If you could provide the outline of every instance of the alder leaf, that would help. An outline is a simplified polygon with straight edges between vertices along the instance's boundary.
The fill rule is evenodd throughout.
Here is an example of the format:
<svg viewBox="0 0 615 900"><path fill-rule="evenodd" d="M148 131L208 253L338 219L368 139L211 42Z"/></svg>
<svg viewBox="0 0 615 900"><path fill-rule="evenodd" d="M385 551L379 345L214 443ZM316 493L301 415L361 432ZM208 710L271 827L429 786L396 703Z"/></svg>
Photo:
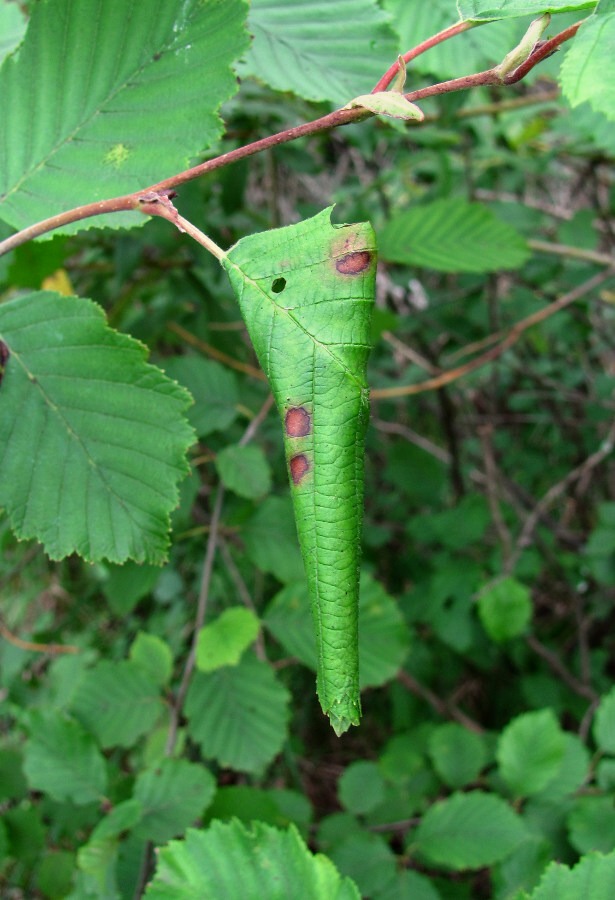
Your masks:
<svg viewBox="0 0 615 900"><path fill-rule="evenodd" d="M309 585L318 651L317 694L338 735L358 722L360 714L357 637L358 583L363 491L364 436L368 417L366 367L370 344L370 325L375 289L375 243L371 225L333 226L330 220L331 208L304 222L240 240L223 259L258 357L269 380L284 425L285 443L297 528Z"/></svg>
<svg viewBox="0 0 615 900"><path fill-rule="evenodd" d="M91 301L40 291L0 305L0 350L3 346L4 370L0 388L0 500L18 537L39 539L52 559L60 559L75 551L87 560L164 562L168 543L169 515L178 502L178 482L189 470L185 454L195 437L183 414L191 402L190 394L145 360L147 349L136 341L107 327L103 311Z"/></svg>
<svg viewBox="0 0 615 900"><path fill-rule="evenodd" d="M294 0L252 0L248 24L254 40L239 72L255 76L278 91L291 91L304 99L342 104L361 90L368 91L399 54L398 37L390 26L388 17L373 0Z"/></svg>
<svg viewBox="0 0 615 900"><path fill-rule="evenodd" d="M248 9L244 0L127 0L111 3L106 0L50 0L32 5L30 23L19 53L7 58L0 70L3 138L0 142L0 218L17 228L79 205L141 189L189 165L191 158L212 144L223 131L218 109L238 88L231 66L249 44L244 25ZM141 223L145 218L137 212L91 219L61 229L66 232L96 225L115 226Z"/></svg>
<svg viewBox="0 0 615 900"><path fill-rule="evenodd" d="M548 2L541 0L458 0L457 5L461 19L481 22L506 18L535 15L539 15L546 12L553 13L560 13L570 11L578 11L590 8L596 5L597 0L581 0L577 2L569 0L552 0Z"/></svg>
<svg viewBox="0 0 615 900"><path fill-rule="evenodd" d="M609 120L615 120L615 2L611 0L601 0L594 14L583 23L566 54L561 70L561 83L563 91L573 108L588 100L594 110L604 114Z"/></svg>

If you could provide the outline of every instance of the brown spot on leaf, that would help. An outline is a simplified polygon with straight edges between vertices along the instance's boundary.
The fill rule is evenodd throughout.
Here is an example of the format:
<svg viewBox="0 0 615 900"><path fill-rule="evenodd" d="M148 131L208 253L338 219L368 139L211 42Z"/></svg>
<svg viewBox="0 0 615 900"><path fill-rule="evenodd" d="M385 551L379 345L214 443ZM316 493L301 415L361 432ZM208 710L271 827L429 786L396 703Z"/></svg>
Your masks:
<svg viewBox="0 0 615 900"><path fill-rule="evenodd" d="M2 341L0 341L0 383L1 385L4 374L6 364L10 356L10 352L8 346Z"/></svg>
<svg viewBox="0 0 615 900"><path fill-rule="evenodd" d="M297 454L291 458L289 464L291 477L294 485L298 485L306 475L310 468L308 460L305 454Z"/></svg>
<svg viewBox="0 0 615 900"><path fill-rule="evenodd" d="M293 407L288 410L285 417L285 429L287 436L296 438L308 436L311 430L311 417L304 407Z"/></svg>
<svg viewBox="0 0 615 900"><path fill-rule="evenodd" d="M370 252L365 250L351 252L343 256L336 261L335 267L338 272L343 275L358 275L370 267L372 256Z"/></svg>

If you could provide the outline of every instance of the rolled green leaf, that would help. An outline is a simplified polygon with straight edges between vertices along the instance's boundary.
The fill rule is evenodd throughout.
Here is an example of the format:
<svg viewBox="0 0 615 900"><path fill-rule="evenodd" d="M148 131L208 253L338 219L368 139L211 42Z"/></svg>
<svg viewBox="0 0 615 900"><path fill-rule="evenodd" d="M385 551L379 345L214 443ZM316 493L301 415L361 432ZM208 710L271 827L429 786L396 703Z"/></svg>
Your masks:
<svg viewBox="0 0 615 900"><path fill-rule="evenodd" d="M338 736L360 720L358 665L358 590L364 474L364 437L368 419L367 360L370 348L370 322L374 299L376 262L374 234L370 224L332 226L329 208L308 221L241 239L223 259L262 368L269 380L284 427L284 439L298 534L308 581L318 649L317 689L321 704Z"/></svg>

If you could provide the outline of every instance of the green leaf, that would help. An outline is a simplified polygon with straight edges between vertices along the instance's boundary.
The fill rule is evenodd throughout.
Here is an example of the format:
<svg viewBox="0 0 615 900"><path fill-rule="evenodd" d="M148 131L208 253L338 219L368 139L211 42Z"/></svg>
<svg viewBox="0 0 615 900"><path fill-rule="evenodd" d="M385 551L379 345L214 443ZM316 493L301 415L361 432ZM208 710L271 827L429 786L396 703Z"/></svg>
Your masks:
<svg viewBox="0 0 615 900"><path fill-rule="evenodd" d="M203 672L211 672L224 666L234 666L238 664L244 652L255 640L258 634L260 626L258 618L251 610L240 607L233 607L222 612L215 621L201 629L198 636L196 652L196 667Z"/></svg>
<svg viewBox="0 0 615 900"><path fill-rule="evenodd" d="M486 272L519 267L527 260L529 253L524 239L508 224L500 220L486 207L457 198L446 198L415 207L392 218L379 235L379 246L382 257L392 262L426 267L445 272Z"/></svg>
<svg viewBox="0 0 615 900"><path fill-rule="evenodd" d="M213 432L226 430L237 418L237 405L239 401L239 394L236 377L233 372L214 361L203 359L193 355L186 355L165 360L164 367L168 375L178 381L189 390L195 402L189 413L189 419L199 437L205 437Z"/></svg>
<svg viewBox="0 0 615 900"><path fill-rule="evenodd" d="M262 367L269 380L284 426L285 442L297 527L310 591L318 650L317 694L338 735L357 722L360 716L357 633L358 579L363 493L364 438L368 415L366 368L370 344L370 319L375 293L375 261L373 232L370 225L332 226L330 208L305 222L241 239L222 260L237 296L246 325Z"/></svg>
<svg viewBox="0 0 615 900"><path fill-rule="evenodd" d="M352 763L345 769L338 782L339 799L343 807L356 815L365 814L379 805L384 798L385 783L377 764L370 761L365 760Z"/></svg>
<svg viewBox="0 0 615 900"><path fill-rule="evenodd" d="M335 5L326 0L296 0L291 4L282 0L252 0L248 24L254 40L244 66L239 67L242 73L253 75L277 90L291 91L308 100L326 100L341 105L360 92L369 90L396 58L399 50L397 38L388 23L388 18L373 0L336 0Z"/></svg>
<svg viewBox="0 0 615 900"><path fill-rule="evenodd" d="M608 853L615 845L615 810L612 796L587 796L576 798L574 806L567 818L570 843L582 854L593 850Z"/></svg>
<svg viewBox="0 0 615 900"><path fill-rule="evenodd" d="M481 737L456 723L447 723L434 729L429 739L429 753L436 770L446 785L452 788L461 788L475 780L486 762L487 757L485 745Z"/></svg>
<svg viewBox="0 0 615 900"><path fill-rule="evenodd" d="M597 745L602 751L615 755L615 686L609 693L602 697L594 718L593 725L593 734Z"/></svg>
<svg viewBox="0 0 615 900"><path fill-rule="evenodd" d="M103 311L91 301L42 292L24 296L0 306L0 337L10 352L1 386L3 411L0 421L0 500L18 537L39 539L52 559L60 559L75 551L89 561L105 558L118 563L130 558L160 563L164 560L168 543L169 514L178 501L178 482L188 471L185 454L194 437L183 416L190 396L145 360L146 350L141 344L106 327Z"/></svg>
<svg viewBox="0 0 615 900"><path fill-rule="evenodd" d="M379 896L379 892L391 883L395 877L397 868L395 856L387 842L382 836L364 831L360 833L348 835L331 849L330 854L332 860L342 873L352 877L356 882L362 897L372 897Z"/></svg>
<svg viewBox="0 0 615 900"><path fill-rule="evenodd" d="M270 900L285 900L296 896L299 885L302 896L320 900L359 900L359 893L351 880L341 877L331 862L323 855L312 855L294 827L281 831L256 821L248 828L236 820L228 824L215 822L205 831L188 830L185 841L174 841L159 851L156 873L145 894L146 900L242 900L246 898L266 898Z"/></svg>
<svg viewBox="0 0 615 900"><path fill-rule="evenodd" d="M496 2L492 0L458 0L457 5L462 20L470 20L481 21L523 16L538 15L547 12L557 13L587 9L596 5L597 0L581 0L581 2L570 2L570 0L551 0L551 2L541 2L541 0L500 0Z"/></svg>
<svg viewBox="0 0 615 900"><path fill-rule="evenodd" d="M610 852L607 857L597 853L592 853L580 860L578 864L572 868L560 863L552 863L547 869L538 887L531 894L527 900L580 900L584 898L595 900L611 900L615 893L615 852Z"/></svg>
<svg viewBox="0 0 615 900"><path fill-rule="evenodd" d="M128 561L120 565L106 564L102 570L104 579L102 589L111 610L116 616L123 617L129 615L141 599L150 593L161 576L160 566L135 563Z"/></svg>
<svg viewBox="0 0 615 900"><path fill-rule="evenodd" d="M396 91L384 91L358 96L348 103L344 108L364 108L376 114L407 120L424 120L424 114L419 107L407 100L404 95Z"/></svg>
<svg viewBox="0 0 615 900"><path fill-rule="evenodd" d="M161 700L159 683L151 679L139 665L128 661L102 661L87 672L77 689L72 704L72 710L82 723L92 731L104 748L119 746L132 747L140 737L152 729L163 712L164 707Z"/></svg>
<svg viewBox="0 0 615 900"><path fill-rule="evenodd" d="M147 769L140 772L135 784L134 797L142 805L143 811L142 817L134 831L135 835L159 844L164 843L184 830L203 814L214 796L216 784L215 779L205 767L185 760L166 758L154 769Z"/></svg>
<svg viewBox="0 0 615 900"><path fill-rule="evenodd" d="M216 468L225 486L240 496L249 499L256 499L268 493L271 488L271 471L263 451L258 447L252 446L229 445L218 453L215 460Z"/></svg>
<svg viewBox="0 0 615 900"><path fill-rule="evenodd" d="M286 738L289 696L285 688L279 683L270 667L251 655L245 655L237 666L227 666L209 674L196 673L191 683L186 700L185 710L188 721L188 733L200 746L204 757L217 759L221 765L248 772L260 772L280 750Z"/></svg>
<svg viewBox="0 0 615 900"><path fill-rule="evenodd" d="M57 710L32 710L28 716L30 736L26 744L24 757L24 771L31 790L44 791L56 800L62 802L69 801L78 805L100 801L106 790L107 780L105 762L91 735L85 732L79 723L67 717Z"/></svg>
<svg viewBox="0 0 615 900"><path fill-rule="evenodd" d="M428 878L412 870L404 870L398 874L397 878L383 889L378 895L378 900L441 900L441 896Z"/></svg>
<svg viewBox="0 0 615 900"><path fill-rule="evenodd" d="M304 570L299 549L291 504L286 498L270 497L260 504L255 512L244 524L241 533L247 557L262 571L273 574L278 580L285 583L295 581L303 577Z"/></svg>
<svg viewBox="0 0 615 900"><path fill-rule="evenodd" d="M26 27L26 20L24 14L17 3L8 3L4 2L0 7L0 62L19 45L23 37Z"/></svg>
<svg viewBox="0 0 615 900"><path fill-rule="evenodd" d="M395 677L409 652L410 636L402 615L394 599L388 595L380 584L367 574L362 573L359 606L359 659L361 688L381 686ZM302 583L290 585L278 593L269 604L263 620L266 626L291 656L295 656L307 666L316 669L317 663L316 645L311 622L307 587Z"/></svg>
<svg viewBox="0 0 615 900"><path fill-rule="evenodd" d="M501 643L524 634L531 620L533 608L529 589L524 585L512 577L505 577L487 590L479 592L477 605L480 619L489 637L497 643Z"/></svg>
<svg viewBox="0 0 615 900"><path fill-rule="evenodd" d="M526 839L527 833L523 822L502 799L494 795L478 792L454 794L449 798L430 807L412 837L411 850L417 852L428 862L455 870L473 869L491 865L505 858Z"/></svg>
<svg viewBox="0 0 615 900"><path fill-rule="evenodd" d="M18 54L6 59L0 73L0 95L3 99L3 130L5 138L0 145L0 217L18 228L81 204L138 190L188 166L191 158L214 142L222 132L218 107L236 91L237 85L231 66L249 44L244 24L248 6L241 0L141 0L110 6L107 0L57 0L33 5L27 34ZM137 224L144 217L138 212L89 220L66 230L103 225Z"/></svg>
<svg viewBox="0 0 615 900"><path fill-rule="evenodd" d="M562 762L566 747L566 737L552 711L548 709L519 715L506 727L500 736L497 752L497 758L502 777L516 796L528 796L540 792L556 775Z"/></svg>
<svg viewBox="0 0 615 900"><path fill-rule="evenodd" d="M130 661L137 665L152 682L159 686L165 686L169 681L173 671L173 655L169 646L160 637L140 631L131 646L129 654Z"/></svg>
<svg viewBox="0 0 615 900"><path fill-rule="evenodd" d="M609 120L615 120L615 44L613 37L615 30L615 5L612 0L601 0L594 14L585 21L575 36L567 52L561 68L561 85L564 94L573 108L587 100L595 111L603 113Z"/></svg>
<svg viewBox="0 0 615 900"><path fill-rule="evenodd" d="M36 886L43 896L52 900L68 897L71 889L75 867L75 856L72 852L55 850L44 857L37 868L36 879Z"/></svg>
<svg viewBox="0 0 615 900"><path fill-rule="evenodd" d="M117 804L94 829L87 843L80 847L77 858L79 870L87 875L97 887L99 895L114 897L118 896L116 873L118 849L122 835L137 824L143 812L140 802L131 799Z"/></svg>

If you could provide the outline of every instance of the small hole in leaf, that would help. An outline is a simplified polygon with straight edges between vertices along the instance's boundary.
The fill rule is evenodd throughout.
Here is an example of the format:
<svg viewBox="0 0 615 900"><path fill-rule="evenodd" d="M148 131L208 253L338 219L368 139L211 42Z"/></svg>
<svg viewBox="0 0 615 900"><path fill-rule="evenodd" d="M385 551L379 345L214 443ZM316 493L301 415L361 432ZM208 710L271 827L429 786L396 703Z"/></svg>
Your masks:
<svg viewBox="0 0 615 900"><path fill-rule="evenodd" d="M273 282L271 286L272 291L277 294L283 292L286 286L286 279L282 277L277 277Z"/></svg>

